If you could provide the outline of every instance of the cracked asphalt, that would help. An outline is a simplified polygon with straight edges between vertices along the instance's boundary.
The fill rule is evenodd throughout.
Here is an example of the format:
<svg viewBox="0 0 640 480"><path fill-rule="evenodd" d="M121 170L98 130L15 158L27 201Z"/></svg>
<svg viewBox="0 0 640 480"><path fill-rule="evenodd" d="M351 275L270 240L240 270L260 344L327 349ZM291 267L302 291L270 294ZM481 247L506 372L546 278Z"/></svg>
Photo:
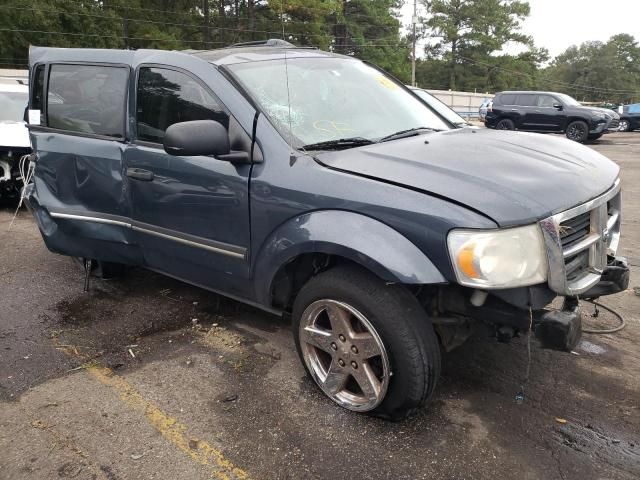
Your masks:
<svg viewBox="0 0 640 480"><path fill-rule="evenodd" d="M92 279L90 293L83 293L83 271L74 261L48 252L29 213L21 210L11 230L7 230L14 212L6 206L0 212L0 479L205 479L209 478L298 479L350 478L355 479L640 479L640 298L631 289L602 301L626 316L627 328L613 335L586 335L574 354L545 350L533 341L531 374L522 404L515 401L526 369L526 345L523 337L501 345L484 329L462 346L443 357L443 373L433 403L413 419L394 424L345 411L324 397L305 375L295 353L289 325L281 319L152 272L135 269L119 280ZM611 134L590 146L616 161L622 168L623 200L623 231L620 252L631 260L631 287L640 285L640 133ZM590 309L582 320L591 326L613 325L612 316L589 317Z"/></svg>

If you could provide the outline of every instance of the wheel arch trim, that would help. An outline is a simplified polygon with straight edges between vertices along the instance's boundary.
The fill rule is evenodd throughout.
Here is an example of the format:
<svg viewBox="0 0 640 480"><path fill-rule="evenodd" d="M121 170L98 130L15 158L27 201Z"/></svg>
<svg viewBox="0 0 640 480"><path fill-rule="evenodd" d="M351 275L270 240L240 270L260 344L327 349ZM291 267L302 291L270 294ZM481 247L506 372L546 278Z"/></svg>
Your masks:
<svg viewBox="0 0 640 480"><path fill-rule="evenodd" d="M316 253L340 256L361 265L386 281L408 284L444 284L448 281L426 255L412 242L396 230L385 224L368 216L353 212L340 210L322 210L304 214L287 221L270 234L255 257L253 272L256 299L260 304L271 305L270 296L275 278L283 267L302 254Z"/></svg>

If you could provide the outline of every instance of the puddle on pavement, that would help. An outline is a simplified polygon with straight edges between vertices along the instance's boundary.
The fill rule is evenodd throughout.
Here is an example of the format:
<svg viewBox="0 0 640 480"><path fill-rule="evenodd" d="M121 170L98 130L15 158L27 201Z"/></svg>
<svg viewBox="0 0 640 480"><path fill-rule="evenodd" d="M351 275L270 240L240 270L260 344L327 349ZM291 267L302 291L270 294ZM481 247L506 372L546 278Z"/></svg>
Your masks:
<svg viewBox="0 0 640 480"><path fill-rule="evenodd" d="M583 340L578 344L577 349L578 351L592 354L596 355L600 355L606 352L607 349L599 345L586 340Z"/></svg>

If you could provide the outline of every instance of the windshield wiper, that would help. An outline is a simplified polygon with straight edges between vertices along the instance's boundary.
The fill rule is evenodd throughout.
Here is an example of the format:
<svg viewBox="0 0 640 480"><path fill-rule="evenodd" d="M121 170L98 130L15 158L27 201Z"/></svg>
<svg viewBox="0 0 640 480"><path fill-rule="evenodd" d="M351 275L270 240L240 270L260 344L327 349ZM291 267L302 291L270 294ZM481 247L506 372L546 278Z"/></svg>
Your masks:
<svg viewBox="0 0 640 480"><path fill-rule="evenodd" d="M302 147L303 150L339 150L374 144L375 142L369 139L362 137L353 137L351 138L347 138L325 141L307 145Z"/></svg>
<svg viewBox="0 0 640 480"><path fill-rule="evenodd" d="M379 141L379 143L397 139L405 138L413 136L419 135L421 131L428 131L437 132L442 130L437 129L429 127L415 127L413 128L399 131L381 138Z"/></svg>

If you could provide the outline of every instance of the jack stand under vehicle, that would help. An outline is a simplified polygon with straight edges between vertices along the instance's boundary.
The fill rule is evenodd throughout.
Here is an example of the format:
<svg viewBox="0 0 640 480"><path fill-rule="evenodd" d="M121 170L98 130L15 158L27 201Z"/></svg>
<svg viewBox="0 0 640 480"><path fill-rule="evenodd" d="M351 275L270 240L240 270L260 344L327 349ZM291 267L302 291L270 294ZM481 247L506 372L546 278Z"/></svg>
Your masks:
<svg viewBox="0 0 640 480"><path fill-rule="evenodd" d="M83 259L83 261L85 272L84 289L84 293L87 293L89 290L90 278L92 267L92 260L90 259Z"/></svg>

